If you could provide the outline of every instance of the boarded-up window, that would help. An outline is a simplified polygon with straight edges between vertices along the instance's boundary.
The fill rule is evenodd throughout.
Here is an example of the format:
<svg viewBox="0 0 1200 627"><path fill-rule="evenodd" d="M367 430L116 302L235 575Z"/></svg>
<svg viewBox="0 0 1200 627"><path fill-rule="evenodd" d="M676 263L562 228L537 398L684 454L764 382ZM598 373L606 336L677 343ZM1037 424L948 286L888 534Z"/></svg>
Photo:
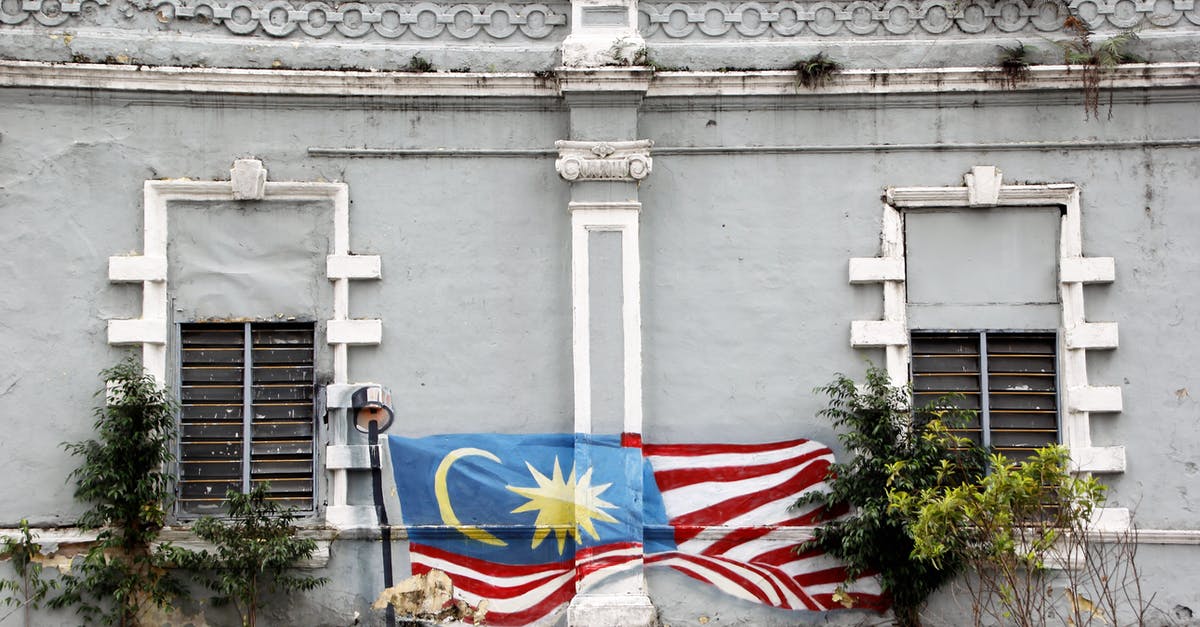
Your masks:
<svg viewBox="0 0 1200 627"><path fill-rule="evenodd" d="M912 332L912 375L914 402L919 406L947 395L956 407L974 411L975 415L969 424L953 426L953 430L985 447L991 448L1013 460L1026 459L1033 449L1058 443L1059 435L1056 353L1057 338L1054 332Z"/></svg>
<svg viewBox="0 0 1200 627"><path fill-rule="evenodd" d="M248 491L252 484L270 481L270 498L297 509L312 510L314 503L314 326L310 323L265 323L211 324L181 324L179 485L178 502L182 514L219 514L227 490Z"/></svg>

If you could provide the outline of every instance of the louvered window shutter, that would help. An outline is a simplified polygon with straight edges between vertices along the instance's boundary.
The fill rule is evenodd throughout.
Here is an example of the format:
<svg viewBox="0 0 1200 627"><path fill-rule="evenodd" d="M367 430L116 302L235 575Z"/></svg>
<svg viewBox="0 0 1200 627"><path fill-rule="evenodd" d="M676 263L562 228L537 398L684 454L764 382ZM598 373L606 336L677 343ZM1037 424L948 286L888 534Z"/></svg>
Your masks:
<svg viewBox="0 0 1200 627"><path fill-rule="evenodd" d="M314 503L314 333L312 324L251 323L247 324L181 324L180 388L179 509L184 514L219 514L227 489L248 490L252 483L270 481L270 497L284 505L311 511Z"/></svg>
<svg viewBox="0 0 1200 627"><path fill-rule="evenodd" d="M1059 442L1057 395L1056 336L1051 333L976 332L913 332L912 337L912 378L914 401L917 407L947 395L956 395L949 400L954 406L977 412L968 424L952 426L952 430L1015 461L1024 460L1036 448Z"/></svg>

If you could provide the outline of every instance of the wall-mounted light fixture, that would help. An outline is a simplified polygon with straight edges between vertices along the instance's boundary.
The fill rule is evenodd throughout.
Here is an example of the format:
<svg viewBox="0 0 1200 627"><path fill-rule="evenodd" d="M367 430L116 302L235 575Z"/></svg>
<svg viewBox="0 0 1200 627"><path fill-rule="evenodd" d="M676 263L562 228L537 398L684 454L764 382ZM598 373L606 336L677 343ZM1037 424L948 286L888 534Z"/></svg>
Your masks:
<svg viewBox="0 0 1200 627"><path fill-rule="evenodd" d="M370 422L377 422L377 433L387 430L392 423L394 416L391 393L385 387L374 385L360 387L352 393L351 402L355 428L364 433L369 432Z"/></svg>

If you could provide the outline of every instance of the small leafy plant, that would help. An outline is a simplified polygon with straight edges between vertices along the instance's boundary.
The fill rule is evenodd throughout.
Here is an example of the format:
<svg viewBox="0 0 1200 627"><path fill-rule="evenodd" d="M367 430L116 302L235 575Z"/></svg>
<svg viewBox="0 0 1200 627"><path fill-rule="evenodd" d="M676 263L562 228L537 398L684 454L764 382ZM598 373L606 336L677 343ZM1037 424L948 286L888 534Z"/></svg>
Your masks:
<svg viewBox="0 0 1200 627"><path fill-rule="evenodd" d="M914 558L936 566L946 559L965 560L974 573L963 581L971 597L974 623L993 622L1021 627L1041 627L1049 625L1111 625L1113 620L1143 625L1150 604L1142 598L1135 557L1137 540L1122 532L1097 535L1090 527L1093 515L1103 505L1105 490L1094 478L1073 476L1069 471L1069 453L1063 446L1040 448L1030 458L1017 464L999 455L991 456L989 473L975 481L926 487L918 491L895 489L889 493L890 509L908 519Z"/></svg>
<svg viewBox="0 0 1200 627"><path fill-rule="evenodd" d="M811 89L825 86L831 82L835 74L843 69L842 64L828 57L821 51L816 54L798 61L793 67L798 85Z"/></svg>
<svg viewBox="0 0 1200 627"><path fill-rule="evenodd" d="M638 66L645 65L647 61L648 51L645 46L639 46L627 37L623 36L614 40L612 44L605 52L606 59L604 61L604 65L625 66Z"/></svg>
<svg viewBox="0 0 1200 627"><path fill-rule="evenodd" d="M0 580L0 589L5 595L3 604L14 609L0 618L1 623L10 615L18 610L23 610L25 627L32 625L30 610L39 608L50 592L59 586L56 580L42 578L43 565L36 560L42 549L41 545L35 541L27 520L21 519L19 530L20 535L16 537L5 537L0 545L0 557L10 560L16 579Z"/></svg>
<svg viewBox="0 0 1200 627"><path fill-rule="evenodd" d="M1085 114L1098 118L1099 112L1100 86L1103 72L1123 63L1142 62L1140 58L1128 51L1128 46L1139 39L1135 30L1125 30L1102 42L1094 41L1092 28L1084 21L1076 16L1072 15L1066 18L1063 25L1065 31L1073 34L1073 38L1055 43L1062 49L1065 64L1082 66L1081 75L1084 97ZM1111 120L1112 104L1110 95L1108 116Z"/></svg>
<svg viewBox="0 0 1200 627"><path fill-rule="evenodd" d="M433 72L435 69L432 63L418 53L413 55L407 65L403 67L403 71L421 73Z"/></svg>
<svg viewBox="0 0 1200 627"><path fill-rule="evenodd" d="M214 592L213 601L216 605L233 604L244 627L256 627L257 611L266 605L268 594L277 590L289 592L313 590L327 583L327 579L293 573L298 562L312 557L317 547L315 540L296 537L295 517L292 510L283 508L268 498L269 485L261 482L246 494L231 489L226 496L228 518L203 517L193 525L193 532L200 538L214 545L215 552L174 549L174 557L179 565L199 573L202 584Z"/></svg>
<svg viewBox="0 0 1200 627"><path fill-rule="evenodd" d="M1033 49L1026 47L1022 41L1013 46L997 46L1000 50L998 62L1001 71L1005 78L1005 82L1009 88L1014 88L1019 84L1028 80L1032 63L1031 56Z"/></svg>
<svg viewBox="0 0 1200 627"><path fill-rule="evenodd" d="M831 465L827 476L830 492L805 494L795 505L821 504L829 511L844 511L847 504L853 508L850 515L833 520L815 530L814 538L798 547L800 552L819 548L845 562L848 582L865 574L878 573L883 590L892 600L897 626L913 627L921 624L919 613L929 595L956 576L965 564L952 553L935 563L913 557L914 544L908 530L906 516L889 505L888 490L901 489L918 492L977 479L983 472L983 453L948 431L944 421L965 420L967 414L943 402L913 410L907 388L893 386L886 372L872 366L861 386L843 375L816 391L828 397L828 406L818 414L829 419L842 431L838 437L850 456L849 461ZM852 605L854 599L841 588L836 597Z"/></svg>
<svg viewBox="0 0 1200 627"><path fill-rule="evenodd" d="M100 530L97 540L80 563L63 578L63 593L50 601L50 606L58 608L74 605L89 624L118 625L122 627L138 625L145 612L153 608L168 608L182 588L166 569L165 550L151 548L163 526L168 505L171 499L170 476L166 470L174 459L169 445L175 433L175 404L166 390L132 358L101 373L110 387L97 393L104 401L95 411L95 428L99 439L63 445L70 454L83 458L83 464L70 474L76 483L75 498L92 505L77 521L80 527Z"/></svg>

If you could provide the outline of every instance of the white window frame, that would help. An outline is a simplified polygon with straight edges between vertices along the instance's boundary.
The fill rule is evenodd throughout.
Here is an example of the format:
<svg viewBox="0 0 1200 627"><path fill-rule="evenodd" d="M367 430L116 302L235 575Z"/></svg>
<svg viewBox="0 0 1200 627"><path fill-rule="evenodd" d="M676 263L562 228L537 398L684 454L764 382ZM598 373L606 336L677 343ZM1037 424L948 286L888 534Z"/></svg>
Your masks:
<svg viewBox="0 0 1200 627"><path fill-rule="evenodd" d="M906 295L904 212L911 209L944 208L991 208L1057 206L1063 211L1058 250L1058 276L1061 313L1059 341L1061 441L1070 449L1074 471L1090 473L1121 473L1126 469L1125 446L1093 446L1089 420L1091 412L1121 412L1123 405L1120 386L1094 386L1088 382L1086 359L1088 350L1108 350L1118 348L1117 323L1086 321L1083 285L1113 282L1116 268L1112 257L1084 257L1082 247L1080 188L1073 184L1003 185L1001 172L995 166L976 166L964 176L964 185L951 187L893 187L886 190L882 214L881 256L849 259L849 277L851 284L882 284L884 313L882 320L856 320L851 323L851 344L856 348L885 348L886 369L894 385L907 384L910 356Z"/></svg>
<svg viewBox="0 0 1200 627"><path fill-rule="evenodd" d="M333 317L325 323L324 336L333 353L333 384L346 387L348 383L348 347L352 345L379 345L382 338L382 319L350 319L349 280L381 279L381 261L379 255L352 255L349 249L350 231L348 185L343 182L306 181L267 181L267 171L259 159L235 159L228 181L203 181L187 179L146 180L143 187L144 235L143 253L109 257L109 281L115 283L141 283L143 288L142 309L139 319L109 319L107 338L109 345L141 345L143 368L162 385L166 384L168 339L172 331L169 298L167 249L169 208L182 202L230 202L244 200L299 202L324 201L332 206L333 244L327 256L326 276L333 282ZM339 519L351 507L347 505L347 467L327 465L331 478L326 519ZM331 448L346 448L344 429L335 429L331 435Z"/></svg>

